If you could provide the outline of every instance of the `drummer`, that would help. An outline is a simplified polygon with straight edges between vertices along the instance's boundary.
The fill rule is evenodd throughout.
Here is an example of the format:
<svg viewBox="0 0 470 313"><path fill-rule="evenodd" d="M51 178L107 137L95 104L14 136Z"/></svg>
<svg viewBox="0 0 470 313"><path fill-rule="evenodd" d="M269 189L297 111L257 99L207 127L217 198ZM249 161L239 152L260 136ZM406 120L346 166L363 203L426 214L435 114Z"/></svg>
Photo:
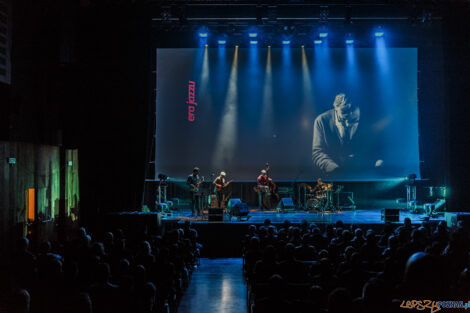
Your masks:
<svg viewBox="0 0 470 313"><path fill-rule="evenodd" d="M324 191L331 190L332 186L332 184L327 183L323 182L322 178L318 178L317 180L317 184L314 189L314 191Z"/></svg>
<svg viewBox="0 0 470 313"><path fill-rule="evenodd" d="M323 190L325 184L322 180L322 178L318 178L317 180L317 184L314 189L315 190Z"/></svg>

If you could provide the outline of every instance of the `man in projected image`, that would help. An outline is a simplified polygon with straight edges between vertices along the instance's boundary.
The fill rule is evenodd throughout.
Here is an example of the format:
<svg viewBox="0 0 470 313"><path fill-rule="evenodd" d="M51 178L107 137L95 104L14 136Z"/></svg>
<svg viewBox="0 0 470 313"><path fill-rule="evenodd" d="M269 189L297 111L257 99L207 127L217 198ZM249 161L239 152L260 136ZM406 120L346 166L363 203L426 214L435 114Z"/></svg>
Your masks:
<svg viewBox="0 0 470 313"><path fill-rule="evenodd" d="M372 156L361 155L360 151L363 141L367 141L366 136L371 135L362 133L358 131L360 122L360 109L357 103L353 102L346 93L340 93L335 96L333 108L321 114L315 119L313 133L312 159L315 165L326 174L350 173L354 170L362 170L366 167L380 167L384 161L376 159L376 161L369 160Z"/></svg>

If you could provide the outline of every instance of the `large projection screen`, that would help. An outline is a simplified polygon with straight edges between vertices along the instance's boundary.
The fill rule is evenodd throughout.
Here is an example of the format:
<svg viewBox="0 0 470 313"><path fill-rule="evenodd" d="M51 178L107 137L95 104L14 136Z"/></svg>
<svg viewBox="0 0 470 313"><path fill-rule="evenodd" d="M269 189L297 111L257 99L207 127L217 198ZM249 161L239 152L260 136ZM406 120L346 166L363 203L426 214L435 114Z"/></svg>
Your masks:
<svg viewBox="0 0 470 313"><path fill-rule="evenodd" d="M202 175L208 176L225 170L230 178L241 181L255 180L261 169L269 162L273 179L282 180L311 180L317 177L338 180L377 180L401 178L413 173L419 175L419 159L417 101L417 48L387 48L381 45L374 48L351 48L303 48L287 47L283 48L255 47L199 48L157 49L156 135L155 166L157 174L162 173L174 178L183 178L190 174L194 166L199 166Z"/></svg>

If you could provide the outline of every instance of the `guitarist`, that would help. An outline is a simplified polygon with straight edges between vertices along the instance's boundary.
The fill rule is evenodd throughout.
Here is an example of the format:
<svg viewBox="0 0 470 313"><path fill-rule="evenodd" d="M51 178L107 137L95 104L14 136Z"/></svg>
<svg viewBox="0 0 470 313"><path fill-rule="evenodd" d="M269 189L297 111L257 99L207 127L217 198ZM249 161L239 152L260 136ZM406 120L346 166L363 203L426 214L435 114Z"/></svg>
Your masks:
<svg viewBox="0 0 470 313"><path fill-rule="evenodd" d="M199 188L201 183L203 182L203 178L201 179L199 175L199 169L198 167L194 167L192 174L188 176L187 180L187 184L189 188L191 194L192 204L192 216L194 216L196 210L198 216L200 213L202 202L201 196L199 192Z"/></svg>
<svg viewBox="0 0 470 313"><path fill-rule="evenodd" d="M215 187L214 190L216 194L219 209L220 208L224 207L223 206L225 195L225 190L229 183L226 182L226 173L222 171L218 177L217 176L213 182L213 183Z"/></svg>

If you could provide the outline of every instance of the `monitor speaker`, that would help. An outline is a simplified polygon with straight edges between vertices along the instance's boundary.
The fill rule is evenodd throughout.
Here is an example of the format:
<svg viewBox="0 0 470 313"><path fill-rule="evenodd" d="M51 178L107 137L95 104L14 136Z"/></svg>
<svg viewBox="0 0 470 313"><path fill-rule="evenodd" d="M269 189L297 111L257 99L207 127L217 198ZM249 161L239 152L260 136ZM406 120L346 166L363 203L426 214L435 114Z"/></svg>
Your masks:
<svg viewBox="0 0 470 313"><path fill-rule="evenodd" d="M293 202L292 198L288 197L289 198L281 198L281 209L284 210L294 210L295 207Z"/></svg>
<svg viewBox="0 0 470 313"><path fill-rule="evenodd" d="M241 203L241 199L237 198L231 198L228 202L227 206L229 209L234 207L237 203Z"/></svg>
<svg viewBox="0 0 470 313"><path fill-rule="evenodd" d="M242 217L247 216L249 213L249 209L247 203L241 202L237 202L234 207L232 207L230 212L231 216Z"/></svg>

